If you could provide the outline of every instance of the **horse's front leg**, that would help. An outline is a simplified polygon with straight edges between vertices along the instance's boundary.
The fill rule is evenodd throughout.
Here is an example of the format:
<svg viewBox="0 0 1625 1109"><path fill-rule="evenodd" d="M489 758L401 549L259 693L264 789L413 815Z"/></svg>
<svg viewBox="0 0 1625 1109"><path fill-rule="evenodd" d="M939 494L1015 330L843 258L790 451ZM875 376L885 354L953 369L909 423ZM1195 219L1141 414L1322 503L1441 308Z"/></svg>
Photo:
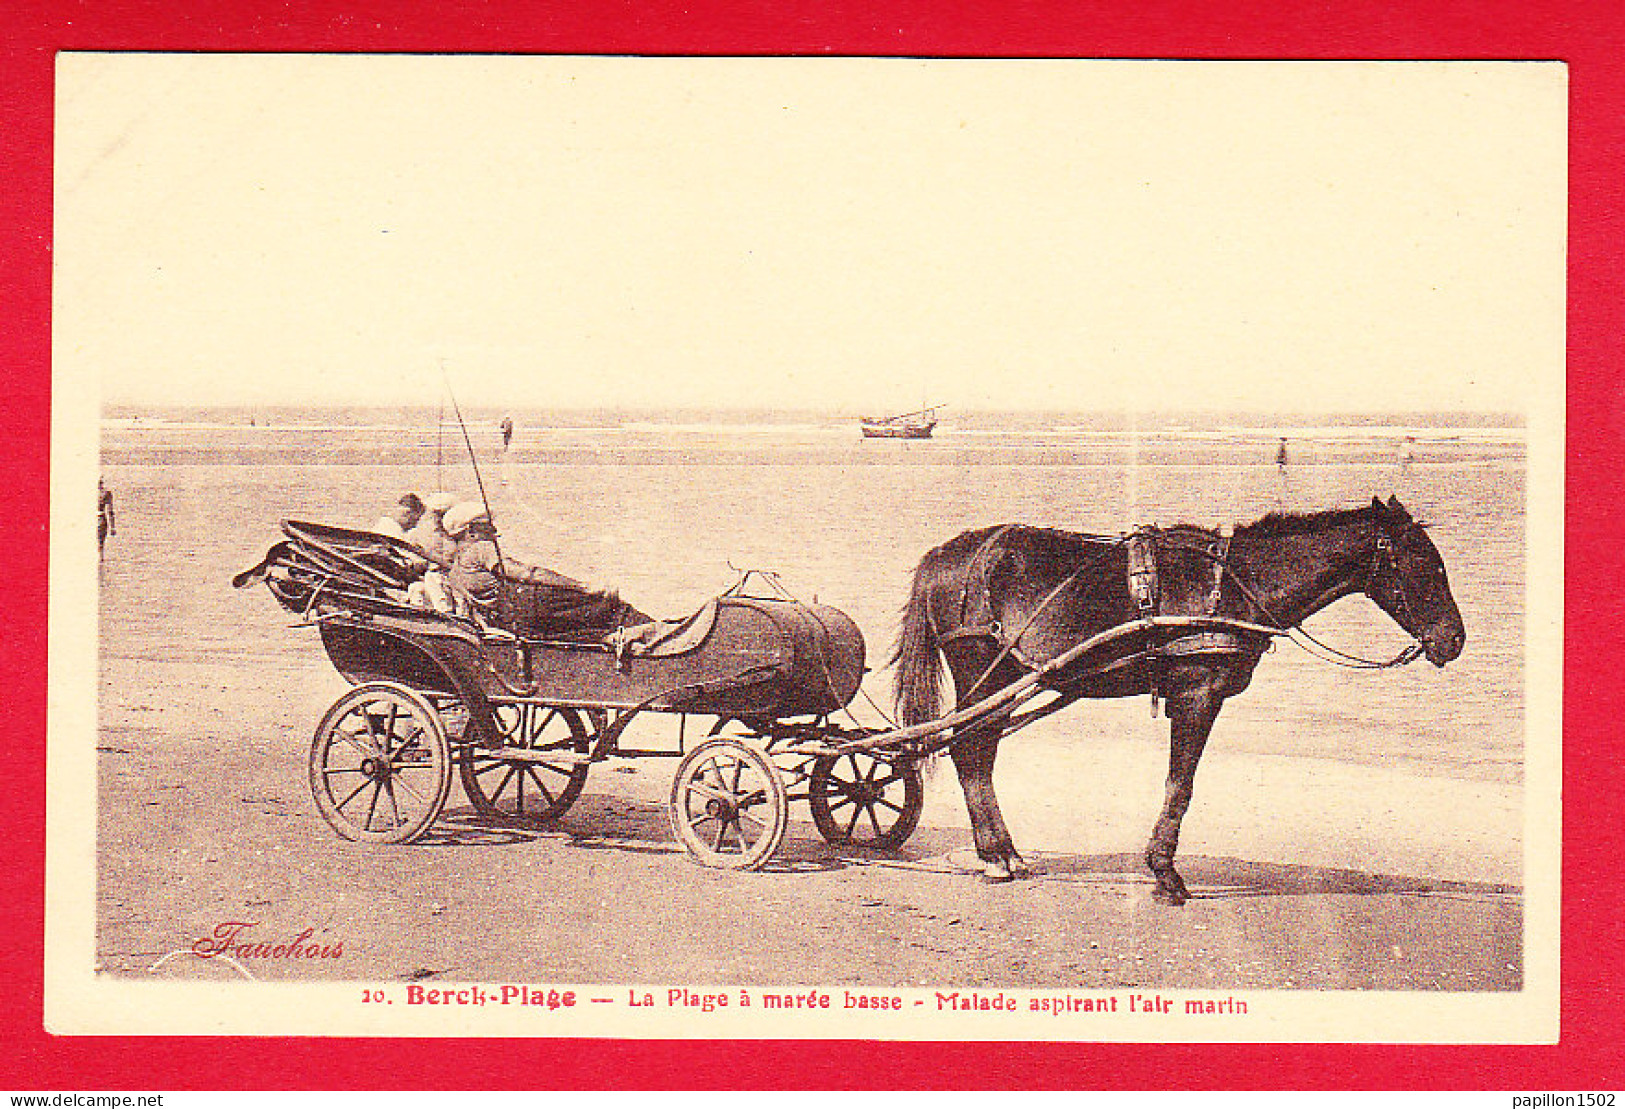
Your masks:
<svg viewBox="0 0 1625 1109"><path fill-rule="evenodd" d="M965 797L977 852L982 864L983 877L990 881L1007 881L1029 873L1027 865L1015 849L1012 838L1003 820L993 786L992 776L999 738L973 735L953 745L950 750Z"/></svg>
<svg viewBox="0 0 1625 1109"><path fill-rule="evenodd" d="M1194 776L1212 727L1224 700L1217 691L1205 685L1195 690L1168 698L1167 712L1170 719L1171 747L1165 802L1146 849L1145 862L1156 878L1155 899L1173 905L1183 905L1190 896L1173 864L1178 844L1181 823L1192 799Z"/></svg>

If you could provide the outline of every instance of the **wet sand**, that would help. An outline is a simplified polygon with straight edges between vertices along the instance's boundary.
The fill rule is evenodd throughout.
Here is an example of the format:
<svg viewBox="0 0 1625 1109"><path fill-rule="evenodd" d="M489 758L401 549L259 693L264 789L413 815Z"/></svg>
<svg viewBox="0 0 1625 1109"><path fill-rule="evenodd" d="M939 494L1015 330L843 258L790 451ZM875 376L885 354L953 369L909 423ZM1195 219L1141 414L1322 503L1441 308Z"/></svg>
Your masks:
<svg viewBox="0 0 1625 1109"><path fill-rule="evenodd" d="M762 873L717 872L694 865L672 839L663 809L671 761L614 762L594 768L583 797L555 829L513 829L480 821L455 786L445 817L417 845L380 847L344 842L319 817L305 782L304 749L314 720L343 684L314 666L271 676L258 667L115 661L104 666L98 849L99 968L108 973L145 977L165 954L187 947L225 921L251 921L267 940L313 930L312 943L344 943L342 960L265 963L260 977L706 983L1449 990L1514 990L1521 984L1522 900L1516 877L1516 791L1501 785L1441 780L1331 763L1212 753L1203 769L1179 864L1196 897L1179 910L1155 903L1137 854L1160 799L1158 742L1097 737L1075 746L1085 763L1112 764L1124 786L1105 785L1055 811L1036 803L1054 766L1010 742L998 781L1033 877L996 886L960 869L972 856L956 782L945 764L932 776L923 825L902 851L873 853L827 847L800 809L779 857ZM230 974L226 967L183 960L188 975Z"/></svg>

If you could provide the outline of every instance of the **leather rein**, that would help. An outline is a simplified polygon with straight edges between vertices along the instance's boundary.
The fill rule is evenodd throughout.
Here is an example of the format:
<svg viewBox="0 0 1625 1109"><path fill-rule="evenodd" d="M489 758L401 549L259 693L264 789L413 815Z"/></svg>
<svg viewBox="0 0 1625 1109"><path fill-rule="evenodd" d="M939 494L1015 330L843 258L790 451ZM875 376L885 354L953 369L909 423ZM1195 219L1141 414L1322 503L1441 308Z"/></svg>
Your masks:
<svg viewBox="0 0 1625 1109"><path fill-rule="evenodd" d="M1388 661L1370 659L1341 650L1323 642L1303 627L1301 621L1286 627L1285 622L1276 617L1257 595L1223 558L1218 563L1247 598L1271 622L1282 627L1292 640L1312 655L1330 664L1353 669L1387 669L1410 664L1424 655L1425 649L1419 636L1408 627L1412 614L1403 577L1399 572L1394 558L1392 541L1387 531L1379 526L1374 545L1372 564L1367 572L1365 592L1369 598L1379 569L1386 560L1404 620L1395 618L1398 625L1414 640ZM1299 638L1313 644L1320 651L1310 650ZM1209 553L1200 548L1190 548L1202 553ZM1407 527L1419 526L1413 521Z"/></svg>

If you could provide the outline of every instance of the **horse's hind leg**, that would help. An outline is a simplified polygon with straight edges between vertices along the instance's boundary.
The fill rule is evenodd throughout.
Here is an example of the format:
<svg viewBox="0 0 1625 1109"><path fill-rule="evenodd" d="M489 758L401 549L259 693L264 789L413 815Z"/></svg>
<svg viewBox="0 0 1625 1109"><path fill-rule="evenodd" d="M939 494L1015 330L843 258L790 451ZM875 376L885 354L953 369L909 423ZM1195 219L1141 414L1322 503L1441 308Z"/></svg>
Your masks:
<svg viewBox="0 0 1625 1109"><path fill-rule="evenodd" d="M984 877L990 881L1005 881L1028 874L1028 866L1017 852L1002 816L993 787L992 775L998 744L998 737L970 737L950 749L965 797Z"/></svg>
<svg viewBox="0 0 1625 1109"><path fill-rule="evenodd" d="M1191 801L1196 770L1223 699L1210 690L1204 688L1172 698L1168 702L1171 738L1169 771L1166 786L1165 804L1155 825L1145 855L1145 862L1156 878L1154 894L1156 900L1182 906L1190 896L1173 863L1177 849L1181 823Z"/></svg>
<svg viewBox="0 0 1625 1109"><path fill-rule="evenodd" d="M949 747L965 798L983 874L988 881L1005 881L1028 874L1028 866L1017 852L1003 818L993 787L993 769L1001 736L997 730L976 734L972 725ZM967 640L944 652L955 685L957 705L961 710L979 698L986 698L1021 677L1022 670L1007 660L1000 661L996 647Z"/></svg>

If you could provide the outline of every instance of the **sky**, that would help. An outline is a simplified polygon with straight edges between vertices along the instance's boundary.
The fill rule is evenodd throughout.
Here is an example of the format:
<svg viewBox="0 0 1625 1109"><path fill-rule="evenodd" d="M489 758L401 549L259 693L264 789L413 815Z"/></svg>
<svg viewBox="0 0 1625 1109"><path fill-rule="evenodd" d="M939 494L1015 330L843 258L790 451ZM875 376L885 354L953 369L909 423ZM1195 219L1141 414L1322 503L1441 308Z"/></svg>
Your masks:
<svg viewBox="0 0 1625 1109"><path fill-rule="evenodd" d="M96 383L108 404L437 404L446 375L464 405L904 409L929 401L980 409L1519 412L1563 389L1566 70L1554 63L1242 63L835 59L705 59L77 54L59 58L54 358L59 376Z"/></svg>

